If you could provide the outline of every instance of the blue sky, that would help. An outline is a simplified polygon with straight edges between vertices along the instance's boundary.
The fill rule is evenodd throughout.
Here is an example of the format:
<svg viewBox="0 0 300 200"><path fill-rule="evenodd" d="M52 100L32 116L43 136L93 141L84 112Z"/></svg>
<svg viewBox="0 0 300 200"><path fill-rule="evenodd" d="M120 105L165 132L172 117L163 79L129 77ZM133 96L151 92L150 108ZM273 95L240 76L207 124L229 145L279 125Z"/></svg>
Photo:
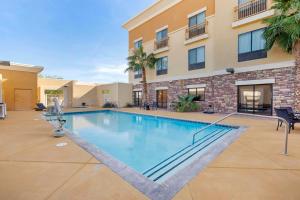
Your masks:
<svg viewBox="0 0 300 200"><path fill-rule="evenodd" d="M0 60L8 60L21 63L46 66L43 74L60 76L66 79L71 79L89 82L114 82L118 81L127 82L127 76L124 72L128 50L128 33L120 26L126 21L151 4L156 0L1 0L0 13Z"/></svg>

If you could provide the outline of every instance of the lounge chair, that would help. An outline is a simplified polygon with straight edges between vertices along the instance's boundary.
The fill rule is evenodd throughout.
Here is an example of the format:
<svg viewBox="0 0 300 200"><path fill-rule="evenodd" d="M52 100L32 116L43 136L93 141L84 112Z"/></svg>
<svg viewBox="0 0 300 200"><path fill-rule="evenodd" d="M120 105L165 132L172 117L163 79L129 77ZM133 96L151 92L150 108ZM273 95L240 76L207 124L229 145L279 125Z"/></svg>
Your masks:
<svg viewBox="0 0 300 200"><path fill-rule="evenodd" d="M294 126L296 123L300 123L300 119L295 118L294 114L290 113L289 110L290 109L284 108L275 108L275 111L277 116L282 118L286 120L288 122L289 126L288 129L289 127L289 134L291 129L291 127L294 131ZM283 122L282 120L278 120L277 129L278 130L280 126L281 126Z"/></svg>
<svg viewBox="0 0 300 200"><path fill-rule="evenodd" d="M45 111L47 109L44 105L43 103L38 103L36 104L37 108L35 108L35 111Z"/></svg>

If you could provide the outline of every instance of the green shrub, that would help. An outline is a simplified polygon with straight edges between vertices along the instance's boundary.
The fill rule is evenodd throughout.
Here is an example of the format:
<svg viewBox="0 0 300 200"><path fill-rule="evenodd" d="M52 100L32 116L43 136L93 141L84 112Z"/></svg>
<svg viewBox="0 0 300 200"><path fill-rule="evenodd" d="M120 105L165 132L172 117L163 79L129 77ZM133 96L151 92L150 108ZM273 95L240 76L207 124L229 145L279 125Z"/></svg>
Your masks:
<svg viewBox="0 0 300 200"><path fill-rule="evenodd" d="M196 111L200 108L199 104L198 104L195 102L194 101L195 96L189 95L185 95L187 96L178 96L178 102L175 103L175 108L177 112L191 112Z"/></svg>

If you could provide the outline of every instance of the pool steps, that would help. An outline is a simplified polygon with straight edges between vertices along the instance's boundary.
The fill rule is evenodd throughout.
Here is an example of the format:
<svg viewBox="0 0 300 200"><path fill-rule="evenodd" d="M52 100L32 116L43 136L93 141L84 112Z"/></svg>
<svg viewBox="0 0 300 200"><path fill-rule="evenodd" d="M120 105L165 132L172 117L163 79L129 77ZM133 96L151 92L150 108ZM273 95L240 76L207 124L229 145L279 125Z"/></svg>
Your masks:
<svg viewBox="0 0 300 200"><path fill-rule="evenodd" d="M202 152L203 150L215 141L219 139L232 130L232 128L228 129L224 129L216 128L211 130L211 131L195 141L195 143L187 146L158 164L143 173L148 178L153 181L158 181L162 179L176 168L188 160Z"/></svg>

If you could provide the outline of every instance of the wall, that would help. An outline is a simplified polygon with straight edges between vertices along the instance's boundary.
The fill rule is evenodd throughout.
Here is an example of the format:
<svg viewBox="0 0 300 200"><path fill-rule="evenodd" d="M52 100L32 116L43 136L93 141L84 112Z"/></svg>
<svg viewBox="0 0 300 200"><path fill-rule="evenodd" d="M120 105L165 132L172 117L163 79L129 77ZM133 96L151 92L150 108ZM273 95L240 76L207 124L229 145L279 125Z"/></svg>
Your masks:
<svg viewBox="0 0 300 200"><path fill-rule="evenodd" d="M283 52L281 49L275 46L268 54L267 58L260 59L243 62L238 62L238 35L250 31L262 28L266 26L261 20L256 21L237 27L233 28L232 24L234 21L234 9L237 4L237 0L218 0L206 2L207 1L197 1L198 3L186 0L179 3L134 29L129 31L129 44L130 52L132 52L133 41L139 37L143 37L143 46L147 53L153 52L155 36L155 30L165 25L169 25L169 50L162 53L156 54L156 57L168 56L169 62L167 75L156 76L156 70L147 70L147 82L153 82L166 81L172 79L180 80L186 77L198 76L202 78L205 74L208 78L212 74L221 71L225 72L225 68L237 68L254 66L258 66L266 64L274 64L294 60L293 56ZM187 27L188 21L187 15L195 11L207 6L207 22L208 38L206 38L190 44L184 44L185 40L185 31ZM188 71L188 50L200 46L205 46L205 54L206 64L205 69ZM138 84L141 79L134 79L134 75L131 71L129 74L129 83ZM171 16L176 17L175 21ZM177 9L182 7L186 9ZM271 5L269 0L269 6Z"/></svg>
<svg viewBox="0 0 300 200"><path fill-rule="evenodd" d="M103 106L105 103L105 99L110 102L117 104L120 107L125 107L127 103L132 103L132 86L131 84L121 83L115 83L111 84L101 85L97 87L98 99L98 104L99 106Z"/></svg>
<svg viewBox="0 0 300 200"><path fill-rule="evenodd" d="M73 99L72 106L75 107L82 106L82 103L86 103L87 106L91 106L93 107L98 106L97 97L97 86L95 85L90 85L76 84L76 82L73 86Z"/></svg>
<svg viewBox="0 0 300 200"><path fill-rule="evenodd" d="M188 21L187 15L196 11L204 7L208 7L206 12L207 16L213 15L215 11L215 4L213 0L184 0L169 9L158 15L149 20L140 26L129 32L129 47L132 48L135 40L143 36L143 42L147 42L153 40L155 37L155 30L156 30L168 24L169 33L175 31L187 25ZM166 2L163 0L161 3ZM158 7L156 10L160 9ZM154 10L151 12L155 12Z"/></svg>
<svg viewBox="0 0 300 200"><path fill-rule="evenodd" d="M0 69L0 74L2 74L3 84L2 83L3 93L3 97L4 101L7 105L7 109L10 110L15 110L15 97L14 99L15 93L15 89L31 89L32 91L32 109L34 108L36 103L37 103L37 73L32 72L20 71L10 70Z"/></svg>
<svg viewBox="0 0 300 200"><path fill-rule="evenodd" d="M148 84L150 101L152 102L156 102L156 92L155 88L160 87L168 87L168 103L178 100L178 95L187 95L188 93L187 85L202 84L206 84L205 95L205 101L200 103L203 110L207 109L209 105L213 105L215 112L227 113L236 112L237 110L237 87L234 83L238 80L251 80L270 79L275 78L275 84L273 84L273 108L283 106L290 106L295 107L295 87L297 87L295 79L296 79L295 73L296 67L288 67L286 68L276 69L256 71L252 71L252 72L222 75L211 77L199 78L183 80L179 80L170 82L162 82L152 83ZM139 89L143 86L139 85L135 85L133 89Z"/></svg>
<svg viewBox="0 0 300 200"><path fill-rule="evenodd" d="M73 101L73 81L69 80L52 79L48 78L38 78L38 86L39 102L44 103L42 104L46 105L45 92L45 90L63 90L64 94L64 106L67 107L72 107Z"/></svg>

